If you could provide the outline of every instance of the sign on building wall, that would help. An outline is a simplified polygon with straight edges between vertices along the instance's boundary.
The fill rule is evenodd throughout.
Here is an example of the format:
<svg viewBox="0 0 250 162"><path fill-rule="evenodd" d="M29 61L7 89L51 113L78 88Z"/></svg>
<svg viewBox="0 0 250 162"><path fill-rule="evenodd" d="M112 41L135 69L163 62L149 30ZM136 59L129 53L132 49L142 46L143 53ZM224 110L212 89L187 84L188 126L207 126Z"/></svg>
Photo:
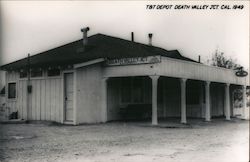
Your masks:
<svg viewBox="0 0 250 162"><path fill-rule="evenodd" d="M162 62L161 61L161 57L159 56L147 56L145 57L137 57L129 58L113 59L109 59L111 60L107 59L106 62L106 64L110 66L127 65L145 64L156 63Z"/></svg>
<svg viewBox="0 0 250 162"><path fill-rule="evenodd" d="M248 75L248 72L243 70L243 67L239 67L238 69L237 67L237 70L235 74L236 76L240 77L244 77Z"/></svg>

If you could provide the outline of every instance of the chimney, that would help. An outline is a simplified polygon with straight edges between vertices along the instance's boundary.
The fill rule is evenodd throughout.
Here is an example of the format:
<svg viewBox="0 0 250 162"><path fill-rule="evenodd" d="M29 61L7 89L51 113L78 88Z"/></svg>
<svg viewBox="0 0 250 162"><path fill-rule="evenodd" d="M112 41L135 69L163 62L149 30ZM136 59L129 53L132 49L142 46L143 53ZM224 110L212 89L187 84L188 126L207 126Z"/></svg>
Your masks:
<svg viewBox="0 0 250 162"><path fill-rule="evenodd" d="M152 46L152 38L153 34L151 33L148 34L149 40L149 45Z"/></svg>
<svg viewBox="0 0 250 162"><path fill-rule="evenodd" d="M200 54L198 57L198 61L200 64L201 59Z"/></svg>
<svg viewBox="0 0 250 162"><path fill-rule="evenodd" d="M134 34L135 33L131 32L131 41L134 42Z"/></svg>
<svg viewBox="0 0 250 162"><path fill-rule="evenodd" d="M91 29L88 27L84 28L82 28L81 31L83 34L83 46L85 49L85 47L88 43L88 41L87 32Z"/></svg>

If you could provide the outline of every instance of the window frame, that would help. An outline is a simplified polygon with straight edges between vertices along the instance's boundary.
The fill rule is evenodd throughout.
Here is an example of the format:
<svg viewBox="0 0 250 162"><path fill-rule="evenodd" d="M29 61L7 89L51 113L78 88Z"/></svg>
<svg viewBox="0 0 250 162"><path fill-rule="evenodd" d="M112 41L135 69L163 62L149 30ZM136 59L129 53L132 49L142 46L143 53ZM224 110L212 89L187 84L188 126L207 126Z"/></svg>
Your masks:
<svg viewBox="0 0 250 162"><path fill-rule="evenodd" d="M17 98L17 82L8 82L7 86L8 86L7 96L8 100L16 100ZM10 84L15 84L15 97L11 97L10 99Z"/></svg>
<svg viewBox="0 0 250 162"><path fill-rule="evenodd" d="M24 79L28 77L28 72L26 71L23 71L19 72L19 77L20 79ZM26 76L22 77L21 76L22 73L26 74Z"/></svg>
<svg viewBox="0 0 250 162"><path fill-rule="evenodd" d="M62 70L58 68L55 68L54 70L59 70L59 75L57 75L49 76L49 71L52 70L53 70L53 69L47 69L46 72L45 76L49 78L56 78L61 76L62 74Z"/></svg>
<svg viewBox="0 0 250 162"><path fill-rule="evenodd" d="M30 71L30 78L34 79L32 78L36 79L34 78L43 78L44 76L44 70L42 69L40 70L39 68L38 71L41 71L41 76L34 76L36 77L32 76L32 72L37 71L33 69Z"/></svg>

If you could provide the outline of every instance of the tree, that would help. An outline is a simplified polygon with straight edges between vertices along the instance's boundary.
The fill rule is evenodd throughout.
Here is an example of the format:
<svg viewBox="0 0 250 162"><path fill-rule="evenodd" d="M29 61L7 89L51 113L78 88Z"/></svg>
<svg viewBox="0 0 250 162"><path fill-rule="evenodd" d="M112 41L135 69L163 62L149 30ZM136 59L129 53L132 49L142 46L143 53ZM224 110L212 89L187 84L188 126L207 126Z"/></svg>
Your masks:
<svg viewBox="0 0 250 162"><path fill-rule="evenodd" d="M210 60L209 58L208 62L210 65L229 69L234 69L242 67L242 66L236 63L236 60L234 60L231 58L227 58L224 54L224 52L219 52L221 51L216 50L214 54L212 55L212 59Z"/></svg>
<svg viewBox="0 0 250 162"><path fill-rule="evenodd" d="M218 48L212 56L212 58L207 60L208 64L210 64L210 65L224 68L238 70L236 71L241 71L243 70L243 66L240 66L242 65L236 63L236 61L229 57L229 58L225 56L223 52L219 52L218 50ZM238 101L239 107L242 107L243 103L242 104L243 98L242 89L236 89L234 90L234 94L233 96L234 102ZM250 94L250 90L248 87L246 92L247 96L247 98ZM247 106L250 106L250 103L248 98L247 101Z"/></svg>

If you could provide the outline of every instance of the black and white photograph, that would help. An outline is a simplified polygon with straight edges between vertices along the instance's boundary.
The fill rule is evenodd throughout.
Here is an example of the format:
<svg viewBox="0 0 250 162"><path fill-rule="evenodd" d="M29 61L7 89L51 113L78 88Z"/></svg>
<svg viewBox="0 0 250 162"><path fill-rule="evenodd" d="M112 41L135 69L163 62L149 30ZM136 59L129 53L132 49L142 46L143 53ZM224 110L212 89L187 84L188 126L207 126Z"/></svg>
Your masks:
<svg viewBox="0 0 250 162"><path fill-rule="evenodd" d="M16 1L0 0L0 162L165 162L249 162L249 118L250 96L249 71L250 29L249 22L250 16L249 1L222 0L218 1L185 0L147 1L104 1L77 0L47 1Z"/></svg>

